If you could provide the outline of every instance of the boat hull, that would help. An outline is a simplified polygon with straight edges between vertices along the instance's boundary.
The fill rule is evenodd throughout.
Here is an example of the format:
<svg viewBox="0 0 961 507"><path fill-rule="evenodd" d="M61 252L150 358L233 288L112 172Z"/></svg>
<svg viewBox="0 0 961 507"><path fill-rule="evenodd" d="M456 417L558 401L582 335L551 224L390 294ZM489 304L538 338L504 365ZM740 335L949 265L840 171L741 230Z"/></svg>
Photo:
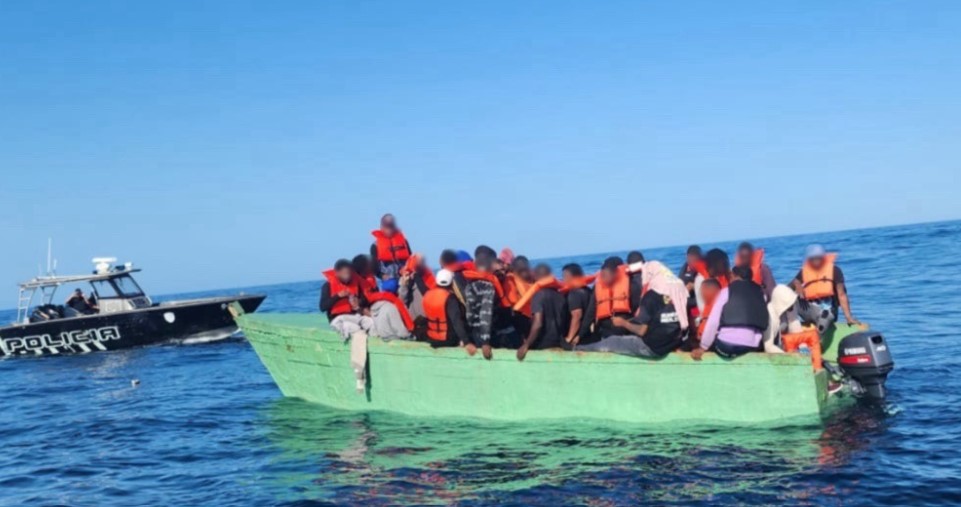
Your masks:
<svg viewBox="0 0 961 507"><path fill-rule="evenodd" d="M238 323L284 395L343 409L391 411L417 416L462 417L501 420L563 419L599 419L648 424L675 422L749 424L788 421L817 422L829 406L825 371L814 373L808 357L796 354L751 354L729 361L708 353L699 363L685 353L675 353L657 361L598 352L531 351L521 363L510 350L496 350L492 361L469 356L460 348L434 349L423 343L370 339L368 346L368 382L366 392L356 392L348 344L330 329L322 315L264 314L242 316Z"/></svg>
<svg viewBox="0 0 961 507"><path fill-rule="evenodd" d="M192 341L198 340L207 341L226 338L239 330L228 305L235 302L241 305L245 312L254 312L266 297L261 295L211 298L163 303L144 309L106 314L100 314L20 325L14 325L0 329L0 356L34 356L84 353L132 348L177 340Z"/></svg>

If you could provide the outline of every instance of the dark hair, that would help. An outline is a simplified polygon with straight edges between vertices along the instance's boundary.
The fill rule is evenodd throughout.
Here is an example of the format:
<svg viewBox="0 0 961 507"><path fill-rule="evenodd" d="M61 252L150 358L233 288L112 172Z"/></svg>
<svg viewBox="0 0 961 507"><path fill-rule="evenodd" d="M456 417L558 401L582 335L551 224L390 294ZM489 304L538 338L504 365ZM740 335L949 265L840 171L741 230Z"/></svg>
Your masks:
<svg viewBox="0 0 961 507"><path fill-rule="evenodd" d="M492 248L486 245L480 245L475 248L474 255L475 260L479 260L484 257L487 257L491 259L496 259L497 255L496 251Z"/></svg>
<svg viewBox="0 0 961 507"><path fill-rule="evenodd" d="M730 270L730 261L727 253L722 250L716 248L708 251L705 256L705 262L708 270L711 276L714 277L721 275L726 275Z"/></svg>
<svg viewBox="0 0 961 507"><path fill-rule="evenodd" d="M614 271L620 266L624 264L624 260L617 256L613 256L606 259L603 263L601 269L604 270Z"/></svg>
<svg viewBox="0 0 961 507"><path fill-rule="evenodd" d="M384 226L389 224L395 226L396 224L396 220L393 214L389 213L385 213L381 218L380 222L381 226Z"/></svg>
<svg viewBox="0 0 961 507"><path fill-rule="evenodd" d="M751 280L753 276L753 270L748 266L736 266L732 269L732 273L737 277L744 280Z"/></svg>
<svg viewBox="0 0 961 507"><path fill-rule="evenodd" d="M517 255L511 263L511 267L516 270L521 268L523 264L529 269L530 265L530 261L526 256L522 255Z"/></svg>
<svg viewBox="0 0 961 507"><path fill-rule="evenodd" d="M639 262L645 262L645 258L643 254L639 251L631 251L627 256L627 264L633 264Z"/></svg>
<svg viewBox="0 0 961 507"><path fill-rule="evenodd" d="M352 268L352 266L351 262L346 259L340 259L335 262L334 267L334 271L339 271L345 268Z"/></svg>
<svg viewBox="0 0 961 507"><path fill-rule="evenodd" d="M548 275L552 274L552 268L548 265L544 263L540 263L535 266L534 271L537 274L541 274Z"/></svg>
<svg viewBox="0 0 961 507"><path fill-rule="evenodd" d="M753 251L754 247L751 243L747 242L743 242L738 245L737 251L739 252L743 250Z"/></svg>
<svg viewBox="0 0 961 507"><path fill-rule="evenodd" d="M480 256L474 260L475 266L478 270L485 271L491 271L494 259L486 256Z"/></svg>
<svg viewBox="0 0 961 507"><path fill-rule="evenodd" d="M689 255L694 254L695 254L700 257L704 256L703 255L703 252L700 246L696 245L693 245L689 246L686 253Z"/></svg>
<svg viewBox="0 0 961 507"><path fill-rule="evenodd" d="M450 249L446 249L441 252L440 259L441 267L443 267L452 264L456 264L458 261L458 256L456 252Z"/></svg>
<svg viewBox="0 0 961 507"><path fill-rule="evenodd" d="M701 287L708 286L712 286L719 289L721 288L721 284L718 280L713 278L708 278L710 279L705 279L702 283Z"/></svg>
<svg viewBox="0 0 961 507"><path fill-rule="evenodd" d="M563 266L562 272L569 272L572 276L579 277L584 275L584 271L580 265L576 263L570 263Z"/></svg>
<svg viewBox="0 0 961 507"><path fill-rule="evenodd" d="M363 254L359 254L352 259L351 264L354 270L359 274L366 274L371 268L371 262L368 256Z"/></svg>

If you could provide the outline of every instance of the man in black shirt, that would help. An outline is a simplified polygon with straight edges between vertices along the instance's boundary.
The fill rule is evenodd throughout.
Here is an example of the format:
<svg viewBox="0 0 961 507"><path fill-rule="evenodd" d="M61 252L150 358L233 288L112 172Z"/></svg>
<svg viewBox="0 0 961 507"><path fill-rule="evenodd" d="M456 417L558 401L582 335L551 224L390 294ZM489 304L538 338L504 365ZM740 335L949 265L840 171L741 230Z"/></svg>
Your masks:
<svg viewBox="0 0 961 507"><path fill-rule="evenodd" d="M566 297L568 310L570 314L570 323L562 346L566 348L572 348L580 344L586 344L591 342L592 334L588 328L585 333L581 333L582 323L587 322L590 314L592 290L584 281L584 273L580 264L572 263L565 265L562 269L564 284L569 287Z"/></svg>
<svg viewBox="0 0 961 507"><path fill-rule="evenodd" d="M631 319L616 316L612 318L613 325L625 329L631 333L630 335L609 336L594 344L580 347L579 350L609 352L644 357L661 357L677 349L682 344L682 331L676 309L670 297L650 290L641 299L638 315Z"/></svg>
<svg viewBox="0 0 961 507"><path fill-rule="evenodd" d="M523 360L530 349L539 350L560 347L569 328L569 318L566 299L555 287L544 287L537 291L531 301L532 322L530 332L522 345L517 352L517 360ZM535 280L541 280L551 276L551 268L545 264L540 264L534 268Z"/></svg>

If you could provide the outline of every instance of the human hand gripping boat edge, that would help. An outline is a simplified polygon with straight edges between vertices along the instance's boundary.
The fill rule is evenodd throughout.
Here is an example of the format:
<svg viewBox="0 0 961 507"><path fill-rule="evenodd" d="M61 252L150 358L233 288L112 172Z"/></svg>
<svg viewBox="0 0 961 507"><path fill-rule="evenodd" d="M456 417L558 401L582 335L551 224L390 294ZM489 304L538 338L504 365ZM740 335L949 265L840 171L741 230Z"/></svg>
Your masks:
<svg viewBox="0 0 961 507"><path fill-rule="evenodd" d="M357 394L350 364L350 347L341 336L330 330L324 316L313 314L262 314L239 316L238 323L284 395L347 410L391 411L416 416L481 418L497 420L594 419L646 424L676 423L769 424L816 422L837 408L861 399L877 402L885 396L884 382L894 365L883 336L858 326L838 325L823 336L823 357L827 367L814 371L809 355L752 353L728 361L708 352L699 363L680 351L655 360L599 352L531 351L522 363L508 350L496 350L492 361L469 356L460 348L432 348L426 343L372 339L368 343L368 370L366 392ZM843 390L829 393L829 383L842 382Z"/></svg>
<svg viewBox="0 0 961 507"><path fill-rule="evenodd" d="M84 353L124 349L174 341L201 342L226 339L239 331L229 305L236 303L244 313L256 312L266 295L244 295L204 298L154 303L131 276L140 271L131 265L111 266L117 259L101 258L94 260L97 267L93 274L69 276L41 276L20 284L17 321L11 325L0 328L0 356L40 356ZM54 296L60 286L89 283L99 309L96 313L81 313L69 307L54 304ZM38 295L41 304L33 306Z"/></svg>

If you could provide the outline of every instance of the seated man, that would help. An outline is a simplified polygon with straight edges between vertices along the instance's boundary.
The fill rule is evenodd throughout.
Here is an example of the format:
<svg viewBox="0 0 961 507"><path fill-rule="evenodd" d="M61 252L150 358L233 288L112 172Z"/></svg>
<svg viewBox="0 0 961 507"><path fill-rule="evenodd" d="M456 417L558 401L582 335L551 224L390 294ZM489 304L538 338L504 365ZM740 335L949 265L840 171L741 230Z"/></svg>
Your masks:
<svg viewBox="0 0 961 507"><path fill-rule="evenodd" d="M853 325L861 324L852 315L843 272L835 263L837 255L827 253L823 246L815 244L807 247L804 264L791 284L799 296L798 311L803 322L817 326L818 334L823 334L837 319L839 306L843 311L847 322Z"/></svg>
<svg viewBox="0 0 961 507"><path fill-rule="evenodd" d="M734 265L741 266L747 266L751 268L752 272L752 281L761 286L767 300L770 301L776 283L771 270L767 263L764 262L764 249L755 249L751 243L747 242L742 242L738 247Z"/></svg>
<svg viewBox="0 0 961 507"><path fill-rule="evenodd" d="M589 327L581 334L582 325L594 313L589 310L591 303L592 290L585 281L583 269L578 263L566 264L562 269L563 283L568 289L566 296L568 310L570 314L569 325L564 341L565 348L572 348L580 344L588 344L592 342L592 333Z"/></svg>
<svg viewBox="0 0 961 507"><path fill-rule="evenodd" d="M517 359L523 361L529 349L540 350L561 347L565 335L569 329L569 317L565 297L559 292L558 287L541 287L531 299L531 325L529 333L517 352ZM538 264L534 270L535 280L553 279L551 268L545 264Z"/></svg>
<svg viewBox="0 0 961 507"><path fill-rule="evenodd" d="M398 297L406 307L415 326L413 334L419 340L426 340L425 314L423 307L423 298L430 289L436 286L434 275L421 255L415 253L405 265L401 272L398 290Z"/></svg>
<svg viewBox="0 0 961 507"><path fill-rule="evenodd" d="M65 305L82 315L88 315L96 313L94 305L86 297L81 289L77 288L67 300Z"/></svg>
<svg viewBox="0 0 961 507"><path fill-rule="evenodd" d="M677 307L671 297L650 288L641 299L638 315L630 320L620 315L611 318L613 326L629 331L624 335L607 336L596 343L578 347L578 350L610 352L635 356L652 358L661 357L675 350L682 345L683 337L683 329Z"/></svg>
<svg viewBox="0 0 961 507"><path fill-rule="evenodd" d="M453 294L453 283L454 273L443 269L438 272L436 279L436 287L428 290L423 298L423 307L427 323L426 336L432 347L448 347L467 346L470 342L470 336L467 331L463 308L458 300Z"/></svg>
<svg viewBox="0 0 961 507"><path fill-rule="evenodd" d="M369 304L366 299L363 283L354 271L350 262L345 259L340 259L335 264L334 269L323 272L328 282L321 288L320 311L326 313L331 326L346 337L357 331L369 331L373 323L369 315Z"/></svg>
<svg viewBox="0 0 961 507"><path fill-rule="evenodd" d="M633 316L630 301L630 280L626 272L626 267L620 257L614 256L606 259L602 265L595 283L588 306L588 313L582 322L579 334L582 338L590 334L595 342L609 336L624 335L630 334L626 329L616 326L611 318L615 316L629 318Z"/></svg>
<svg viewBox="0 0 961 507"><path fill-rule="evenodd" d="M354 271L349 260L339 259L333 269L323 272L328 282L321 288L320 310L326 313L330 326L344 337L350 339L351 353L351 366L355 374L357 392L364 392L366 385L366 368L368 332L372 330L374 322L370 315L369 305L365 295L366 285Z"/></svg>
<svg viewBox="0 0 961 507"><path fill-rule="evenodd" d="M492 340L494 332L494 311L501 303L502 291L500 283L492 273L493 259L485 258L473 261L474 269L466 269L466 261L458 261L458 254L449 249L441 253L440 264L453 273L452 292L465 308L468 330L471 339L466 346L470 354L476 353L476 347L480 345L485 359L492 359Z"/></svg>
<svg viewBox="0 0 961 507"><path fill-rule="evenodd" d="M724 357L733 358L749 352L759 351L763 334L768 327L769 319L767 305L761 287L753 282L751 268L746 266L738 266L733 269L730 284L719 293L708 318L699 347L690 352L693 359L700 360L704 352L714 345L717 353Z"/></svg>

